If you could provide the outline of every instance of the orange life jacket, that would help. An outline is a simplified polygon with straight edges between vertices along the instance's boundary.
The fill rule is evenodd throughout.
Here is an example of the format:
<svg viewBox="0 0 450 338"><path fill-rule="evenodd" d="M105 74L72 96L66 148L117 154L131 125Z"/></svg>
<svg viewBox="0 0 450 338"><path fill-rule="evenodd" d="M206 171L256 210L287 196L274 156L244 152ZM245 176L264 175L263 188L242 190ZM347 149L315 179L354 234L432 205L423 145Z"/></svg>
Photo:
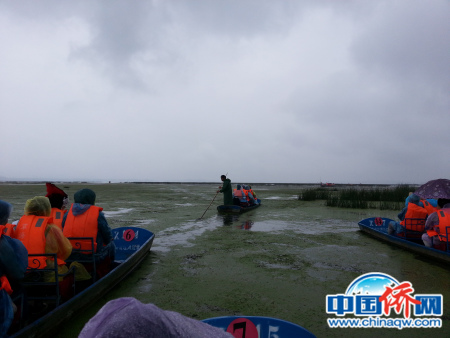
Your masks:
<svg viewBox="0 0 450 338"><path fill-rule="evenodd" d="M414 230L415 230L408 226L408 222L405 226L405 219L412 219L410 218L417 219L425 219L428 215L428 214L427 210L413 203L409 203L407 209L407 211L405 215L404 220L399 223L407 229Z"/></svg>
<svg viewBox="0 0 450 338"><path fill-rule="evenodd" d="M234 197L237 197L241 199L242 198L244 198L244 195L242 190L234 189L233 192Z"/></svg>
<svg viewBox="0 0 450 338"><path fill-rule="evenodd" d="M94 252L97 252L97 244L98 222L99 213L104 209L93 205L91 205L83 214L75 216L72 211L73 207L73 203L67 215L64 226L63 233L66 237L88 237L93 238L94 242ZM86 241L74 240L70 240L74 248L84 250L91 250L91 246L90 242Z"/></svg>
<svg viewBox="0 0 450 338"><path fill-rule="evenodd" d="M51 216L53 219L53 224L54 224L60 228L62 231L62 223L63 217L66 211L56 208L52 208L51 211Z"/></svg>
<svg viewBox="0 0 450 338"><path fill-rule="evenodd" d="M426 209L428 213L428 215L429 215L436 211L436 208L430 203L426 200L421 200L422 204L423 202L424 208L425 209Z"/></svg>
<svg viewBox="0 0 450 338"><path fill-rule="evenodd" d="M432 237L435 236L439 236L440 241L449 241L450 233L450 214L447 212L443 210L439 210L436 212L439 218L439 224L435 226L433 230L428 230L427 232L428 236Z"/></svg>
<svg viewBox="0 0 450 338"><path fill-rule="evenodd" d="M253 194L252 191L253 190L244 190L244 192L248 201L252 203L256 203L256 199Z"/></svg>
<svg viewBox="0 0 450 338"><path fill-rule="evenodd" d="M4 275L0 277L0 290L4 290L3 289L10 295L11 295L13 291L10 285L9 281L5 275Z"/></svg>
<svg viewBox="0 0 450 338"><path fill-rule="evenodd" d="M11 236L11 234L13 230L14 225L12 224L6 223L8 224L0 226L1 229L0 232L5 235L10 236Z"/></svg>
<svg viewBox="0 0 450 338"><path fill-rule="evenodd" d="M48 217L31 215L25 215L20 218L16 228L12 233L12 237L21 241L27 250L29 254L40 254L45 253L46 240L45 233L48 224L52 224L52 218ZM33 268L42 269L46 267L46 260L51 258L35 256L32 257L28 256L28 267ZM66 263L62 260L57 258L57 265L63 265Z"/></svg>

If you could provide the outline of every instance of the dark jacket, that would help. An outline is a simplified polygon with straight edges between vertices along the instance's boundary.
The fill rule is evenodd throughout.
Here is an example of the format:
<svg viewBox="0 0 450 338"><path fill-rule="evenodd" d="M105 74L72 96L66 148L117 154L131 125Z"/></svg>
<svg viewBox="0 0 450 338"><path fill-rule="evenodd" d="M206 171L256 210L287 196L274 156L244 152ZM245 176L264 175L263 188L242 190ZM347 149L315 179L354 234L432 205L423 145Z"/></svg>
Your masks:
<svg viewBox="0 0 450 338"><path fill-rule="evenodd" d="M224 205L233 205L233 198L232 191L231 180L230 179L226 179L223 181L223 185L221 190L220 188L220 192L222 192L224 197Z"/></svg>

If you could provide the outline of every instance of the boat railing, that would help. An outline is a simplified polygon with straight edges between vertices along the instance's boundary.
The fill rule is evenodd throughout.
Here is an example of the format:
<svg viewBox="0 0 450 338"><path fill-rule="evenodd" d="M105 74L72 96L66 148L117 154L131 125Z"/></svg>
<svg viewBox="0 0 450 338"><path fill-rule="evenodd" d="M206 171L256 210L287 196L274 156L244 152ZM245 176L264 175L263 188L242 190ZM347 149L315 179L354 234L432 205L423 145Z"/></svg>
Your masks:
<svg viewBox="0 0 450 338"><path fill-rule="evenodd" d="M440 243L438 245L434 245L434 248L445 251L450 253L450 247L449 243L450 233L450 226L446 226L445 229L445 235L443 234L439 234Z"/></svg>
<svg viewBox="0 0 450 338"><path fill-rule="evenodd" d="M421 237L425 230L425 225L426 219L424 218L405 218L404 221L404 226L403 224L404 231L396 235L399 237L402 237L412 239L421 239Z"/></svg>
<svg viewBox="0 0 450 338"><path fill-rule="evenodd" d="M404 219L405 223L405 228L408 230L418 232L424 232L425 226L426 218L406 218Z"/></svg>
<svg viewBox="0 0 450 338"><path fill-rule="evenodd" d="M93 283L96 281L96 258L95 251L94 238L90 237L68 237L68 238L72 245L72 253L71 257L75 257L65 261L70 264L71 262L75 261L84 265L91 274Z"/></svg>
<svg viewBox="0 0 450 338"><path fill-rule="evenodd" d="M450 226L448 226L444 229L446 229L446 233L445 237L446 241L446 251L449 252L450 252L449 239L450 239L449 235L450 237Z"/></svg>
<svg viewBox="0 0 450 338"><path fill-rule="evenodd" d="M24 318L31 317L37 312L47 311L54 307L56 308L61 302L70 297L75 293L75 268L71 268L66 273L58 273L57 254L29 254L28 257L34 263L38 263L32 267L28 267L25 273L25 276L21 284L24 290L18 294L13 301L20 306L20 327L25 326ZM42 266L43 262L49 260L53 260L54 264Z"/></svg>

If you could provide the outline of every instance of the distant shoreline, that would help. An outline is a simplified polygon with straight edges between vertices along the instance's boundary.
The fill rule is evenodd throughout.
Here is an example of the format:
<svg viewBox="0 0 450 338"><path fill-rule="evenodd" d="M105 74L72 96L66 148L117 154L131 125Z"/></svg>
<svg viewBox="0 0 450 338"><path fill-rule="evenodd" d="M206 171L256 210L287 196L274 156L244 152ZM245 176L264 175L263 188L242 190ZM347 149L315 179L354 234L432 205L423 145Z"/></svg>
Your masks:
<svg viewBox="0 0 450 338"><path fill-rule="evenodd" d="M198 185L203 184L207 185L216 184L220 184L220 182L188 182L190 181L182 182L163 182L141 181L106 182L82 181L50 181L51 182L55 184L87 184L92 185L115 184L194 184ZM414 186L419 184L407 184L403 183L395 184L381 184L361 183L357 184L347 183L334 183L333 185L325 188L341 187L346 186L388 186L409 185ZM316 185L320 187L323 184L319 182L315 183L280 183L244 182L240 182L240 183L252 185L261 185L265 186L276 185L283 185L312 186L316 186ZM30 184L35 185L44 184L49 181L17 181L11 180L13 181L0 181L0 185L13 184Z"/></svg>

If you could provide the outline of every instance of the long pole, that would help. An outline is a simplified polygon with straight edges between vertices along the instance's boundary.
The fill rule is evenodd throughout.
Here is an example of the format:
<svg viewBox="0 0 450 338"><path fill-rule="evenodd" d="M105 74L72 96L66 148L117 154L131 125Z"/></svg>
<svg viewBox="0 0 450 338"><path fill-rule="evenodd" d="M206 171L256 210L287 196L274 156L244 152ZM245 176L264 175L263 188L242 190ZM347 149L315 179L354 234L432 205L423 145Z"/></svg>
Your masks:
<svg viewBox="0 0 450 338"><path fill-rule="evenodd" d="M212 204L219 192L218 190L216 193L216 194L208 207L203 214L198 220L202 219L204 215L209 208Z"/></svg>

